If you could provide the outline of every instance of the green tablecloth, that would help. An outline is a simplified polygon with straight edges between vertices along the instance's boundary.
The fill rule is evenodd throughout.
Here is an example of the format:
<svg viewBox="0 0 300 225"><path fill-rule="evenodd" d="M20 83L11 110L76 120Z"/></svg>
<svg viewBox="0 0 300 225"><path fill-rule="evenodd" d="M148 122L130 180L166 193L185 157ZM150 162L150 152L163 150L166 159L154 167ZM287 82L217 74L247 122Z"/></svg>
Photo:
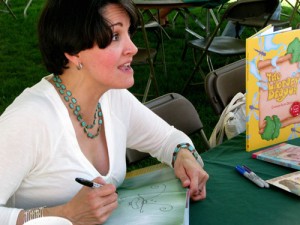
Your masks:
<svg viewBox="0 0 300 225"><path fill-rule="evenodd" d="M207 186L207 197L204 201L198 202L191 202L190 215L190 225L215 225L219 224L224 225L264 225L268 224L275 225L296 225L300 224L299 214L300 208L300 197L275 187L265 188L260 188L239 174L235 169L235 165L246 165L264 179L268 179L288 173L295 171L294 170L252 158L251 156L253 152L245 152L245 134L242 134L231 140L225 142L221 145L207 152L202 154L206 170L210 176ZM288 142L293 144L300 145L300 139L296 139Z"/></svg>

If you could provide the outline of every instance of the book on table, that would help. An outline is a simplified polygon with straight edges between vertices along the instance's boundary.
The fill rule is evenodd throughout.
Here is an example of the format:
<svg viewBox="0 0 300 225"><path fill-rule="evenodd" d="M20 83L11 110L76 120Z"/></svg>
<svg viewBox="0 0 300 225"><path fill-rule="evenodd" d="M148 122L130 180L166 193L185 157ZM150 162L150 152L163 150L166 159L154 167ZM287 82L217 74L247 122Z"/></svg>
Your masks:
<svg viewBox="0 0 300 225"><path fill-rule="evenodd" d="M300 29L295 30L287 29L274 32L271 25L246 40L246 150L250 151L280 143L300 136L300 92L299 88L300 72L299 68L300 56Z"/></svg>
<svg viewBox="0 0 300 225"><path fill-rule="evenodd" d="M118 207L112 214L105 224L106 225L124 224L129 225L143 224L144 225L189 225L189 189L182 187L180 180L175 177L173 169L163 164L156 165L136 170L128 173L124 182L118 190Z"/></svg>
<svg viewBox="0 0 300 225"><path fill-rule="evenodd" d="M300 146L298 146L286 143L281 143L264 149L256 152L252 153L252 157L256 159L262 160L268 162L279 165L291 168L298 170L300 170Z"/></svg>
<svg viewBox="0 0 300 225"><path fill-rule="evenodd" d="M300 196L300 171L295 171L297 172L290 173L282 176L276 177L265 181L268 182L270 184L282 189L289 192L297 195Z"/></svg>

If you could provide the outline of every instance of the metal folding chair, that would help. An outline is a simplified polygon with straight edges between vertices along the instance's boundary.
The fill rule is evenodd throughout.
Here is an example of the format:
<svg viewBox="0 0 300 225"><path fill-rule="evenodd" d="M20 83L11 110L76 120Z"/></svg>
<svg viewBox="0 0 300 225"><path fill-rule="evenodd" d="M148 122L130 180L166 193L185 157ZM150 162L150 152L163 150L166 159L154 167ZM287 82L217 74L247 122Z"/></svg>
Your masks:
<svg viewBox="0 0 300 225"><path fill-rule="evenodd" d="M149 92L151 84L153 83L155 89L156 95L157 96L159 96L159 91L157 81L155 74L154 65L154 60L157 54L157 50L154 48L150 48L150 46L145 26L145 23L142 17L143 16L140 10L138 10L139 12L141 27L144 43L144 47L138 47L138 52L133 58L132 66L143 65L148 65L149 67L149 75L144 92L142 100L143 103L146 102Z"/></svg>
<svg viewBox="0 0 300 225"><path fill-rule="evenodd" d="M292 23L300 5L300 0L295 0L294 4L292 4L288 1L287 1L291 7L292 9L291 13L289 14L285 14L281 13L281 17L285 17L284 18L276 19L272 19L268 20L267 24L265 24L265 18L261 17L254 18L240 22L240 25L244 26L257 28L260 29L266 25L272 24L275 28L279 28L290 27L292 26ZM282 3L284 1L281 1L281 5ZM256 29L255 29L256 31L258 30Z"/></svg>
<svg viewBox="0 0 300 225"><path fill-rule="evenodd" d="M9 0L2 0L2 1L7 9L7 13L8 12L16 19L17 19L15 15L9 6ZM29 0L26 5L24 9L24 17L27 17L27 11L30 6L32 2L32 0Z"/></svg>
<svg viewBox="0 0 300 225"><path fill-rule="evenodd" d="M142 12L144 23L145 29L146 31L150 31L154 33L156 37L157 41L156 47L155 48L157 52L161 51L161 55L162 59L161 58L161 63L163 66L164 74L167 78L167 71L165 55L164 42L164 36L165 36L170 40L171 38L164 28L161 25L159 19L159 10L157 10L157 16L158 18L155 17L151 11L152 10L146 9L145 8ZM156 64L160 63L156 60L156 56L154 59L154 63Z"/></svg>
<svg viewBox="0 0 300 225"><path fill-rule="evenodd" d="M205 91L211 105L216 115L220 116L225 108L230 102L231 100L238 92L245 93L246 87L246 62L245 58L240 60L229 64L210 72L205 79Z"/></svg>
<svg viewBox="0 0 300 225"><path fill-rule="evenodd" d="M278 5L278 0L245 0L241 1L236 1L229 5L223 14L218 25L217 25L209 37L201 37L187 42L183 52L183 56L185 55L188 47L192 48L194 53L195 62L195 66L192 73L187 79L182 92L184 93L189 85L190 85L196 73L199 72L204 80L206 74L202 71L201 65L202 61L206 58L210 72L214 70L213 64L211 58L211 54L217 54L226 57L226 59L233 56L242 56L245 54L246 50L245 40L227 36L222 36L218 35L221 25L225 22L232 21L236 23L242 23L247 20L263 16L265 19L263 26L264 27L267 23ZM197 60L196 54L200 51L200 54Z"/></svg>
<svg viewBox="0 0 300 225"><path fill-rule="evenodd" d="M197 111L191 102L183 96L177 93L169 93L149 101L145 103L146 106L163 119L168 123L188 135L198 134L200 136L203 146L203 150L210 150L210 145L206 135L204 131L204 127ZM148 153L144 153L133 149L127 149L126 155L127 163L133 163L150 156Z"/></svg>
<svg viewBox="0 0 300 225"><path fill-rule="evenodd" d="M296 7L296 14L297 12L300 16L299 5L299 0L295 0L295 1L294 5L290 0L281 0L281 3L285 2L284 1L288 3L292 8L294 10ZM289 15L282 13L283 16L289 17Z"/></svg>

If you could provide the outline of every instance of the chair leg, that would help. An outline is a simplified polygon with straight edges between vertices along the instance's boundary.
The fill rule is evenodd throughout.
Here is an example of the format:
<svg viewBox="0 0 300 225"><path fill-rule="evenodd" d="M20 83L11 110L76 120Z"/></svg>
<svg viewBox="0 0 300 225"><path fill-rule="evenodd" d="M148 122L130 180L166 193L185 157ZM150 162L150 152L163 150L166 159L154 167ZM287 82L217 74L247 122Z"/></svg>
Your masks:
<svg viewBox="0 0 300 225"><path fill-rule="evenodd" d="M195 23L201 28L204 30L206 29L206 26L200 21L199 20L197 17L197 15L196 17L193 13L192 14L188 8L183 8L184 12L187 16L192 18Z"/></svg>
<svg viewBox="0 0 300 225"><path fill-rule="evenodd" d="M32 0L29 0L24 10L24 17L28 16L27 15L27 11L32 2Z"/></svg>
<svg viewBox="0 0 300 225"><path fill-rule="evenodd" d="M17 19L15 15L11 9L8 4L8 0L4 1L6 0L2 0L2 1L6 7L9 13L16 19Z"/></svg>
<svg viewBox="0 0 300 225"><path fill-rule="evenodd" d="M295 0L295 3L294 4L292 3L288 0L281 0L281 4L284 1L286 1L292 9L292 13L291 15L287 14L286 14L282 12L281 13L280 15L285 17L289 18L289 26L292 26L292 23L297 12L300 16L299 5L300 7L300 0Z"/></svg>
<svg viewBox="0 0 300 225"><path fill-rule="evenodd" d="M204 131L204 130L201 129L200 131L200 135L204 143L205 147L205 151L209 150L211 147L206 135Z"/></svg>
<svg viewBox="0 0 300 225"><path fill-rule="evenodd" d="M155 48L158 53L160 48L161 48L162 59L160 60L163 62L161 62L163 66L165 77L167 77L167 72L165 56L164 42L163 41L162 33L161 29L160 31L155 30L154 33L156 36L157 40L158 40ZM156 63L157 57L158 54L156 54L153 60L154 64Z"/></svg>
<svg viewBox="0 0 300 225"><path fill-rule="evenodd" d="M207 53L207 50L203 51L200 56L200 57L197 62L196 56L195 58L196 52L195 54L196 49L194 47L194 54L193 52L194 58L194 66L193 70L191 74L186 81L186 82L183 88L181 93L184 94L186 91L188 87L191 83L193 79L197 72L199 72L203 79L205 79L205 75L202 69L201 68L201 64Z"/></svg>
<svg viewBox="0 0 300 225"><path fill-rule="evenodd" d="M150 74L146 85L146 86L142 100L142 103L145 103L147 100L148 95L151 84L152 79L151 81L151 76Z"/></svg>
<svg viewBox="0 0 300 225"><path fill-rule="evenodd" d="M174 30L175 28L175 23L180 13L178 10L177 10L175 14L172 19L172 26Z"/></svg>
<svg viewBox="0 0 300 225"><path fill-rule="evenodd" d="M285 0L292 8L293 9L296 7L297 8L296 11L300 16L300 12L298 8L299 8L299 3L300 1L298 0L295 1L295 4L291 3L289 0Z"/></svg>
<svg viewBox="0 0 300 225"><path fill-rule="evenodd" d="M214 70L214 69L211 58L207 53L207 62L209 69L210 72Z"/></svg>
<svg viewBox="0 0 300 225"><path fill-rule="evenodd" d="M186 81L186 82L183 88L182 93L183 94L185 93L188 87L191 83L191 82L193 79L195 75L200 68L200 65L204 57L203 58L203 53L200 59L196 65L195 65L193 70L191 74Z"/></svg>
<svg viewBox="0 0 300 225"><path fill-rule="evenodd" d="M181 58L182 62L185 58L188 47L188 44L186 40L184 47Z"/></svg>
<svg viewBox="0 0 300 225"><path fill-rule="evenodd" d="M196 57L197 53L197 49L195 48L193 48L193 58L195 66L197 63L197 58ZM200 65L198 68L198 71L203 79L204 81L205 79L205 77L206 75L202 69ZM210 65L208 63L208 65L210 69ZM202 51L200 50L199 50L200 52Z"/></svg>
<svg viewBox="0 0 300 225"><path fill-rule="evenodd" d="M152 84L152 80L154 82L154 86L156 94L156 98L157 97L159 96L159 92L157 83L156 78L154 75L150 74L149 75L149 76L146 86L143 96L142 101L142 103L145 103L147 100L151 84Z"/></svg>
<svg viewBox="0 0 300 225"><path fill-rule="evenodd" d="M154 67L154 63L153 63L152 59L148 59L150 67L150 72L149 76L144 93L142 101L142 103L145 103L147 99L151 83L153 82L154 88L155 88L156 96L159 96L159 91L158 84L156 79Z"/></svg>
<svg viewBox="0 0 300 225"><path fill-rule="evenodd" d="M211 16L215 24L218 25L219 21L213 10L214 9L209 9L210 16ZM206 20L209 21L211 20Z"/></svg>
<svg viewBox="0 0 300 225"><path fill-rule="evenodd" d="M147 82L146 87L142 101L145 102L147 98L151 83L153 81L155 89L157 96L159 96L159 91L154 69L154 64L153 60L151 56L149 43L145 26L144 20L142 19L141 18L141 23L143 39L144 39L147 51L148 57L148 63L150 67L150 74ZM143 19L141 11L139 11L139 14Z"/></svg>
<svg viewBox="0 0 300 225"><path fill-rule="evenodd" d="M163 35L163 31L167 32L161 27L163 29L159 29L159 31L157 32L159 32L158 36L160 44L158 44L161 46L162 56L162 61L164 73L166 78L167 78L167 68L166 64L165 51L164 44ZM167 33L165 33L168 38L170 39L170 38ZM159 48L158 50L159 46L158 45L157 50L158 52Z"/></svg>

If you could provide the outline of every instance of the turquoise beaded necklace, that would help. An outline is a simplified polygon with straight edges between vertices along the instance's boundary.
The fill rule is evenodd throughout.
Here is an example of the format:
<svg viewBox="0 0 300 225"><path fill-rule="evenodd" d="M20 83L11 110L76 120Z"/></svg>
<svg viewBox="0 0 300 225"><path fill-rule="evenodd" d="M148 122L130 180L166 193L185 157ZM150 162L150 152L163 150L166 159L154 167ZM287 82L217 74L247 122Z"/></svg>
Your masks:
<svg viewBox="0 0 300 225"><path fill-rule="evenodd" d="M76 117L87 136L87 137L92 139L96 137L100 134L102 124L103 124L102 116L103 116L100 103L98 103L94 116L94 119L93 124L87 124L83 119L81 114L80 113L81 108L78 104L76 98L72 97L72 93L69 89L68 91L66 87L63 83L62 85L62 80L56 74L53 78L55 85L59 92L63 97L63 98L67 103L69 107L73 112L73 113ZM98 127L97 130L95 134L90 133L89 130L93 128L97 123Z"/></svg>

